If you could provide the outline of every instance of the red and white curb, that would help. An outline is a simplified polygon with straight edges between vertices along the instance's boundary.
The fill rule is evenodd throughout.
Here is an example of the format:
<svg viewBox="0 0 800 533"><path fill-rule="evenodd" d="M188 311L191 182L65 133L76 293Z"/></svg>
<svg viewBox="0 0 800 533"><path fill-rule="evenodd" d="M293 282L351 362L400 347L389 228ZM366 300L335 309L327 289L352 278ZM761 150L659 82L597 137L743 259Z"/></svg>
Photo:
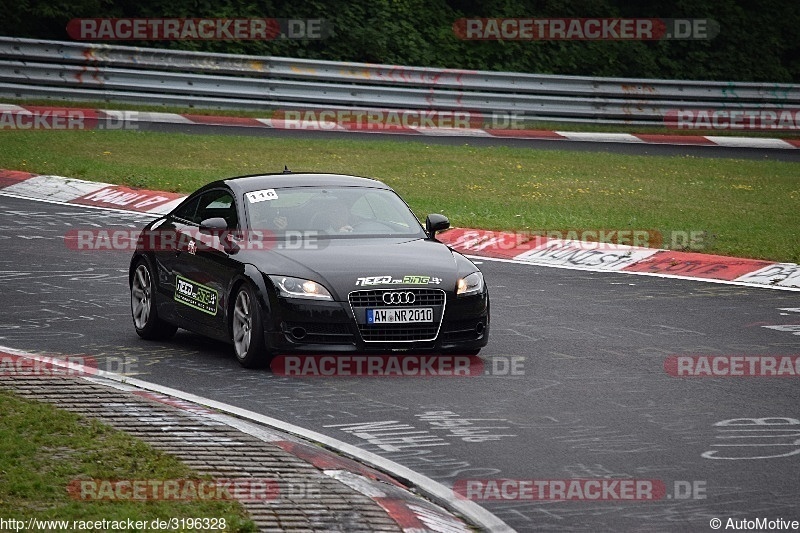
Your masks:
<svg viewBox="0 0 800 533"><path fill-rule="evenodd" d="M468 229L452 229L438 235L438 239L459 251L468 255L527 263L545 266L593 271L608 271L689 279L788 290L800 290L800 265L759 260L605 243L589 242L536 236L523 243L515 233Z"/></svg>
<svg viewBox="0 0 800 533"><path fill-rule="evenodd" d="M793 149L800 148L800 139L789 139L733 136L661 134L640 134L492 128L420 127L363 123L352 123L321 120L291 120L272 118L253 118L153 112L111 110L46 106L23 106L0 102L0 129L136 129L138 123L158 123L265 128L283 130L328 131L385 134L403 134L440 137L444 136L500 138L586 142L653 144L747 148ZM420 113L412 110L392 110L398 113Z"/></svg>
<svg viewBox="0 0 800 533"><path fill-rule="evenodd" d="M4 170L0 169L0 192L5 194L41 200L106 208L119 209L143 213L158 214L168 213L184 199L185 195L174 193L133 188L129 187L56 176L38 175L25 172Z"/></svg>
<svg viewBox="0 0 800 533"><path fill-rule="evenodd" d="M0 345L0 354L22 357L69 369L70 375L141 396L188 412L193 415L221 423L266 442L273 444L318 468L326 474L376 502L407 533L445 532L450 533L471 533L473 529L446 509L433 502L438 502L488 531L514 533L513 529L498 518L475 503L456 494L452 489L385 458L325 435L273 418L217 401L127 376L92 368L50 356L43 356ZM421 498L394 478L403 479L433 501ZM349 459L300 439L317 443L357 460Z"/></svg>
<svg viewBox="0 0 800 533"><path fill-rule="evenodd" d="M470 255L553 267L594 271L608 271L678 278L788 290L800 290L800 265L796 264L622 245L550 238L538 236L522 243L515 233L459 228L440 233L438 238L460 252ZM40 175L0 169L0 194L63 203L157 215L170 212L185 196L180 194L142 189L55 176Z"/></svg>

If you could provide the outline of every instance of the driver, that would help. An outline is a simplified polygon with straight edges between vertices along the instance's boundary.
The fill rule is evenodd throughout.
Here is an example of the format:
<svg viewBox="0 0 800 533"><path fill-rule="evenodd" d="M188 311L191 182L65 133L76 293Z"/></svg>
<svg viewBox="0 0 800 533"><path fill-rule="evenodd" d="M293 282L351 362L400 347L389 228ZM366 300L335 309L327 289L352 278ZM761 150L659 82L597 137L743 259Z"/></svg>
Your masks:
<svg viewBox="0 0 800 533"><path fill-rule="evenodd" d="M288 225L287 217L280 213L280 209L267 206L261 206L257 209L251 209L251 215L254 229L271 232L278 232L286 230Z"/></svg>
<svg viewBox="0 0 800 533"><path fill-rule="evenodd" d="M326 207L322 213L323 229L326 231L336 233L348 233L353 231L352 225L350 225L349 214L349 210L343 205L337 203L337 204Z"/></svg>

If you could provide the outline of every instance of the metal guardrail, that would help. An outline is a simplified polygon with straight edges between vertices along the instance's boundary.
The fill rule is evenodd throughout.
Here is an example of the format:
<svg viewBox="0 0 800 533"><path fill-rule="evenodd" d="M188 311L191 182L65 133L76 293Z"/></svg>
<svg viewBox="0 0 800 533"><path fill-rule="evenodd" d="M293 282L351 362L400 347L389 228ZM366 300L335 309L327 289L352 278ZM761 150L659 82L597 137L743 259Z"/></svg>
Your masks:
<svg viewBox="0 0 800 533"><path fill-rule="evenodd" d="M20 98L71 99L225 109L349 109L353 110L398 109L449 111L467 111L513 117L518 121L581 122L605 124L662 125L669 111L709 109L800 109L800 85L786 84L681 81L561 76L381 65L211 53L0 37L0 96Z"/></svg>

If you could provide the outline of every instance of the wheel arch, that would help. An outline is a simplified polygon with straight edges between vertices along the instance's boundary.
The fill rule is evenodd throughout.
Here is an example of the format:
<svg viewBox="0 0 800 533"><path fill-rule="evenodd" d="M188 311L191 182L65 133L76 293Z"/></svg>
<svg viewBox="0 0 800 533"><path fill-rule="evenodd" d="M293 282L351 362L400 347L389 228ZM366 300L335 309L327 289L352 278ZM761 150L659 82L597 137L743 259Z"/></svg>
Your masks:
<svg viewBox="0 0 800 533"><path fill-rule="evenodd" d="M140 261L140 260L144 260L148 265L152 271L157 277L158 273L155 267L154 262L146 253L136 252L132 257L130 261L129 268L128 278L129 286L129 290L132 286L133 278L135 271L136 267Z"/></svg>
<svg viewBox="0 0 800 533"><path fill-rule="evenodd" d="M264 314L265 319L263 323L267 324L272 316L268 289L265 282L264 277L258 268L250 264L245 264L242 272L233 277L229 285L228 296L225 307L226 319L226 326L229 337L232 333L232 326L233 310L235 303L235 297L236 293L243 284L249 283L255 294L257 302Z"/></svg>

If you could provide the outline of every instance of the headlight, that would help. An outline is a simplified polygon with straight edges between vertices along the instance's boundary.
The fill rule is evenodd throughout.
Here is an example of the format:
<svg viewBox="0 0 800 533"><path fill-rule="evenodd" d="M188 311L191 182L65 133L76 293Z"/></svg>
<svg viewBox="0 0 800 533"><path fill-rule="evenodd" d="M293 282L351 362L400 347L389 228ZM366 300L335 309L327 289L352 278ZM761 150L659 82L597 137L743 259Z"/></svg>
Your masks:
<svg viewBox="0 0 800 533"><path fill-rule="evenodd" d="M309 280L294 277L270 275L269 278L278 289L280 296L288 298L312 299L323 300L332 300L333 298L327 289L319 283Z"/></svg>
<svg viewBox="0 0 800 533"><path fill-rule="evenodd" d="M482 292L484 285L484 280L481 272L477 271L463 278L460 278L457 283L457 296L464 296Z"/></svg>

